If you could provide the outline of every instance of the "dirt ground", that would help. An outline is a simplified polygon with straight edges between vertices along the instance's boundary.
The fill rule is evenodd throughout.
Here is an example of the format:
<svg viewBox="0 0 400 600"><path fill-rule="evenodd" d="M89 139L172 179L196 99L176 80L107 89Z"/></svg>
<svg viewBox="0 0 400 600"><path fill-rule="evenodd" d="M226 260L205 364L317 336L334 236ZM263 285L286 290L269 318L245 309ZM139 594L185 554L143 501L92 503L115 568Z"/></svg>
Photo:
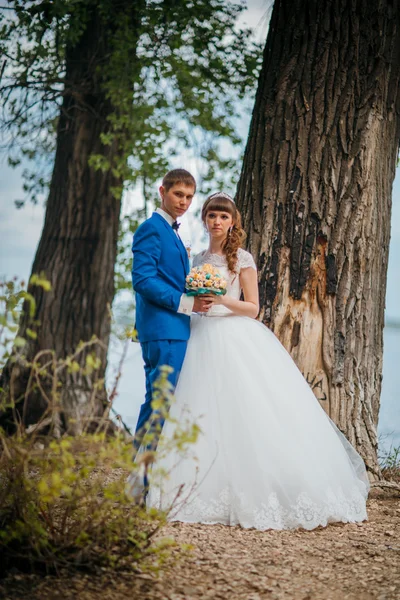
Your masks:
<svg viewBox="0 0 400 600"><path fill-rule="evenodd" d="M163 572L155 579L152 575L114 574L106 573L102 576L79 575L68 579L30 577L14 573L0 584L0 599L73 600L195 600L199 599L288 600L400 600L400 498L375 498L368 501L369 521L361 524L337 524L307 532L302 530L257 532L234 527L179 524L170 524L164 531L165 535L195 546L191 552L180 553L180 558L174 566Z"/></svg>

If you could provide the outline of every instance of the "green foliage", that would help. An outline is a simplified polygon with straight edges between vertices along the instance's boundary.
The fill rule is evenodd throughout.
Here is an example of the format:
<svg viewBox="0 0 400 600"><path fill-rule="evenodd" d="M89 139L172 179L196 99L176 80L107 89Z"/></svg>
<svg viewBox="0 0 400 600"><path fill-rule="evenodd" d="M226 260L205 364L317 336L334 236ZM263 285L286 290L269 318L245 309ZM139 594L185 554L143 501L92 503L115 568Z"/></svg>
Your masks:
<svg viewBox="0 0 400 600"><path fill-rule="evenodd" d="M80 342L74 352L64 358L57 357L52 349L42 349L28 361L29 347L37 338L41 323L35 319L36 303L32 294L26 291L25 282L16 279L0 282L0 368L4 367L9 360L9 365L17 365L19 369L26 370L30 375L23 386L5 384L4 389L0 388L0 407L14 411L14 421L18 421L15 412L16 408L23 413L30 393L37 394L36 402L44 406L43 417L39 426L52 435L59 435L61 431L60 402L63 382L67 379L74 382L85 380L90 387L89 393L94 395L104 387L103 370L103 346L96 336L85 342ZM127 343L136 338L136 331L131 323L118 327L113 323L114 332L125 345L115 383L110 393L109 403L105 407L105 417L113 410L112 403L117 393L116 387L119 381L124 360L127 350ZM43 274L30 277L30 291L34 285L42 288L45 293L51 290L50 283ZM26 323L25 338L17 335L21 319ZM88 413L88 426L91 420L89 408ZM74 421L69 418L69 424ZM114 318L112 312L109 317Z"/></svg>
<svg viewBox="0 0 400 600"><path fill-rule="evenodd" d="M2 351L0 354L0 369L11 355L11 348L22 351L28 340L20 337L16 335L21 314L22 306L29 317L31 326L27 328L26 335L31 340L36 339L37 335L35 329L37 324L34 318L36 310L36 303L33 295L26 290L24 281L19 281L16 277L12 280L7 280L0 281L0 347ZM43 274L38 275L33 275L30 280L31 286L36 286L40 287L45 291L49 291L51 287L50 283Z"/></svg>
<svg viewBox="0 0 400 600"><path fill-rule="evenodd" d="M73 570L82 568L94 570L101 566L115 569L127 569L139 562L142 569L158 570L169 557L171 550L176 544L170 538L154 540L155 536L166 522L169 511L174 509L174 502L164 513L154 509L146 510L129 492L128 475L133 476L146 460L146 469L154 460L154 454L147 451L135 465L132 461L132 439L118 430L110 431L105 418L99 421L98 431L73 437L66 435L55 439L40 437L41 423L26 429L20 427L15 435L7 437L0 428L0 573L15 565L21 570L55 572L61 569ZM181 455L188 445L197 439L198 428L191 424L185 429L182 425L168 449L176 448ZM169 399L172 392L166 378L168 371L167 367L159 379L156 410L166 415L165 404L158 406L164 392ZM160 487L166 475L153 464L154 477ZM147 435L146 441L152 440L154 433Z"/></svg>
<svg viewBox="0 0 400 600"><path fill-rule="evenodd" d="M60 568L73 568L107 566L115 568L125 568L133 563L152 555L151 540L166 517L154 511L146 513L143 508L135 505L125 492L127 474L132 470L132 447L120 433L112 436L103 433L82 435L77 438L63 437L46 445L36 437L25 434L8 438L0 433L3 450L0 456L0 552L3 569L15 564L24 569L55 571Z"/></svg>
<svg viewBox="0 0 400 600"><path fill-rule="evenodd" d="M146 206L121 222L115 280L116 291L130 290L131 236L140 221L145 217L148 203L157 201L156 181L173 165L174 156L183 154L197 160L200 177L199 186L204 194L219 187L232 191L238 176L243 141L237 133L237 123L246 100L253 94L261 55L259 47L251 41L251 30L237 28L237 20L245 5L223 0L141 0L134 3L129 0L116 4L108 0L55 0L51 2L36 0L11 0L8 11L0 16L0 54L4 57L0 67L0 93L3 98L1 124L11 166L30 163L34 166L23 171L25 198L15 201L18 208L29 198L36 203L49 184L57 139L58 118L64 97L73 93L75 102L89 90L96 95L99 85L114 108L100 135L105 151L90 157L89 164L95 169L103 171L111 170L121 183L113 187L114 196L120 197L123 189L141 189ZM110 48L109 59L98 64L94 55L90 62L93 71L81 82L69 81L66 61L69 50L75 46L95 15L100 15ZM88 110L83 99L80 110Z"/></svg>
<svg viewBox="0 0 400 600"><path fill-rule="evenodd" d="M11 150L9 165L16 166L25 158L35 162L34 168L25 172L25 192L34 202L48 184L56 142L56 132L59 110L64 95L73 92L77 98L81 89L71 89L66 70L66 54L78 41L95 14L100 15L111 47L108 61L96 65L98 80L114 108L101 136L104 146L119 148L112 158L101 155L92 156L90 162L95 169L111 170L128 186L140 183L148 191L171 165L171 159L182 151L201 160L203 179L203 192L222 183L232 186L231 177L236 178L242 139L237 135L238 100L243 100L253 93L260 60L260 48L251 41L251 30L237 28L237 19L245 5L223 0L146 0L114 3L109 0L69 1L12 0L8 3L13 10L2 15L0 29L0 52L4 59L4 70L0 88L3 99L3 130L9 133L8 145ZM120 196L122 188L117 188L113 191Z"/></svg>
<svg viewBox="0 0 400 600"><path fill-rule="evenodd" d="M80 344L73 354L63 359L58 358L51 349L39 351L29 364L24 358L23 349L30 339L14 338L13 359L31 370L26 395L34 388L41 398L39 403L47 407L38 421L27 428L17 415L13 435L7 435L0 427L0 575L13 566L26 571L54 572L84 568L94 570L98 568L127 569L139 563L141 569L158 570L169 557L176 542L168 538L154 540L174 506L163 512L153 509L147 510L131 496L127 478L135 477L139 469L152 467L152 475L160 488L167 474L158 469L154 453L146 452L133 464L133 438L110 422L109 417L121 372L121 367L103 415L96 419L91 415L81 432L73 437L61 431L60 382L64 371L86 377L100 369L100 361L96 353L97 339ZM14 280L1 283L0 312L0 354L8 356L17 321L24 309L29 310L30 301L23 283ZM164 452L176 449L181 456L196 439L200 429L188 419L178 424L174 439L164 447ZM173 389L168 380L169 367L164 367L157 383L154 404L156 414L168 419L168 407L173 400ZM48 290L48 282L41 276L34 276L30 282ZM151 445L160 432L156 427L146 435L145 443ZM17 399L11 394L11 405L15 412ZM9 406L0 401L0 412Z"/></svg>
<svg viewBox="0 0 400 600"><path fill-rule="evenodd" d="M16 367L16 374L9 380L3 376L2 381L4 388L0 388L0 413L13 413L13 423L9 423L12 429L22 430L20 421L28 406L30 395L34 395L43 417L37 427L59 438L62 428L61 417L62 409L60 400L63 381L73 374L79 374L80 381L91 382L88 392L94 397L98 391L103 389L105 380L101 377L103 362L101 358L104 354L101 342L94 336L88 341L79 343L74 353L64 358L57 357L53 349L30 350L35 344L41 323L35 318L36 303L32 294L25 289L25 283L14 278L14 280L0 282L0 368L7 366L5 370ZM33 274L30 280L30 291L34 287L40 287L46 294L51 288L51 284L43 274ZM25 338L17 334L22 321L25 325ZM21 378L22 386L20 382L21 372L28 373L27 380ZM107 415L111 407L106 406L105 415ZM74 422L72 418L68 420L68 426ZM87 419L90 425L90 408Z"/></svg>

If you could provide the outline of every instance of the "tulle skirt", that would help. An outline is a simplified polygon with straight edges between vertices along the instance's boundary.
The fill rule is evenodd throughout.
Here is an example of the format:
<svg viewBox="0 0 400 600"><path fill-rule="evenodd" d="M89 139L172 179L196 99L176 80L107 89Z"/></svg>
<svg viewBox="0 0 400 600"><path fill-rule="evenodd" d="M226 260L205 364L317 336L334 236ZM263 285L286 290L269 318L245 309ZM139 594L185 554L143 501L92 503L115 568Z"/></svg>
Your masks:
<svg viewBox="0 0 400 600"><path fill-rule="evenodd" d="M162 447L173 438L176 425L172 422L166 422L160 444L160 458L151 481L148 505L166 510L174 503L169 519L185 522L235 525L262 530L270 529L313 528L333 522L357 522L367 519L366 506L369 484L363 460L325 413L291 357L271 331L256 320L239 316L208 317L196 315L192 319L191 334L183 367L176 390L176 400L170 411L171 419L180 422L187 413L200 426L201 432L196 442L182 458L174 451L163 455ZM164 474L157 480L157 470L161 467Z"/></svg>

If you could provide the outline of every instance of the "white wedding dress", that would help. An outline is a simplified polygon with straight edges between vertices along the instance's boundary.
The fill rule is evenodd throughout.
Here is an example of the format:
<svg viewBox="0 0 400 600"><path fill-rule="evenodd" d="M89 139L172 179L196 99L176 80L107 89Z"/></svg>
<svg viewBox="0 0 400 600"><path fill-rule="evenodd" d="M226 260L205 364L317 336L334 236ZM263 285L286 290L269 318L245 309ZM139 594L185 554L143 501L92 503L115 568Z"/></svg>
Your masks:
<svg viewBox="0 0 400 600"><path fill-rule="evenodd" d="M270 529L313 528L333 522L357 522L367 519L366 506L369 484L363 460L327 416L289 354L270 330L258 321L247 317L234 316L225 306L215 305L207 315L192 316L191 335L170 414L172 419L183 420L188 411L202 430L197 441L182 459L176 451L163 454L162 448L174 435L175 426L173 422L166 421L160 443L160 458L150 477L150 491L147 501L148 505L167 510L174 503L168 519L185 522L235 525L262 530ZM204 252L195 257L194 266L206 263L212 263L228 281L227 293L238 300L241 293L238 275L234 277L228 270L225 257ZM249 252L238 250L238 268L256 268ZM159 467L165 474L157 476Z"/></svg>

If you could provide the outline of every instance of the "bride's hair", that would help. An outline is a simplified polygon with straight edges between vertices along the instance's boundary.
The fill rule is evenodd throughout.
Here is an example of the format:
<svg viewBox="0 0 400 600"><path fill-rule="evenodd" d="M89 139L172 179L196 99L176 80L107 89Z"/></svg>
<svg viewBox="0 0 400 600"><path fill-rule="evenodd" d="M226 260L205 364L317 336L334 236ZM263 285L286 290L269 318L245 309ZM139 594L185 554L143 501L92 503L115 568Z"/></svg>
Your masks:
<svg viewBox="0 0 400 600"><path fill-rule="evenodd" d="M202 208L202 219L204 224L206 224L206 217L208 212L213 211L220 211L229 213L232 217L233 221L232 227L227 237L223 243L222 248L227 260L228 268L232 273L236 273L236 268L238 257L238 249L241 248L246 237L246 234L242 227L241 216L236 207L235 203L224 194L212 194L205 202Z"/></svg>

